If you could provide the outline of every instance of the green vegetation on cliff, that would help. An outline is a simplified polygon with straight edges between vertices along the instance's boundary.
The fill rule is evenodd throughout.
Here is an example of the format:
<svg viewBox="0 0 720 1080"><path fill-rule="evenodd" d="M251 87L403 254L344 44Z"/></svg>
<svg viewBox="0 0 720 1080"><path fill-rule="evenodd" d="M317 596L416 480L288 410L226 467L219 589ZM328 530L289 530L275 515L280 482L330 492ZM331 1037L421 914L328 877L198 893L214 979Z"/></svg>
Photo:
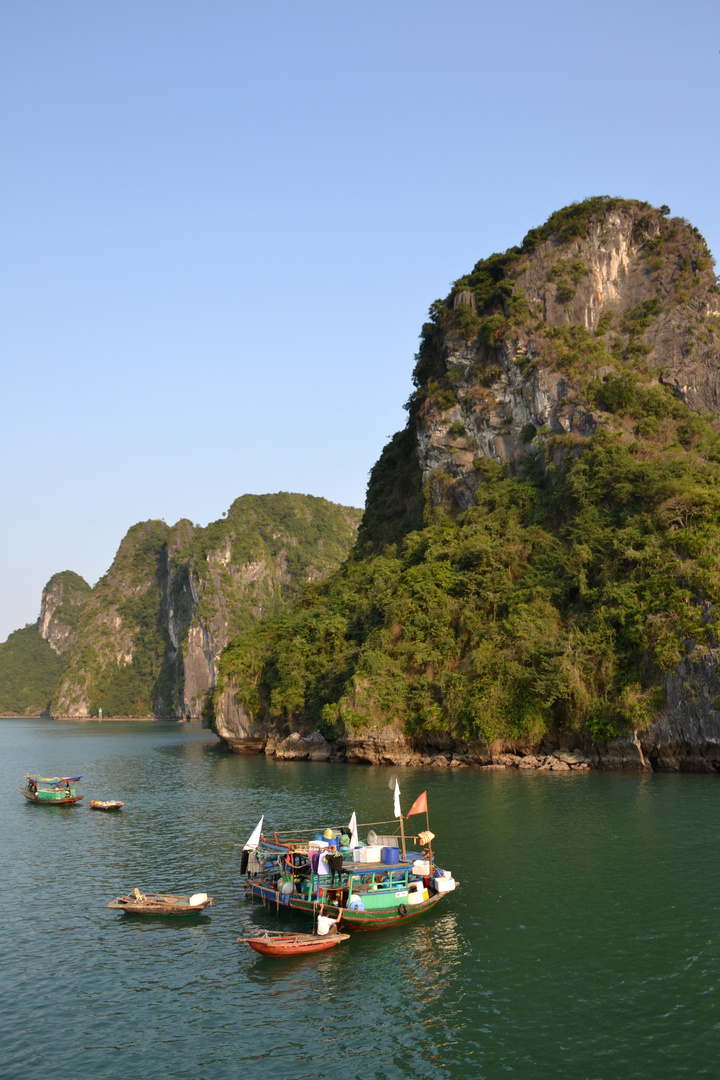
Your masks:
<svg viewBox="0 0 720 1080"><path fill-rule="evenodd" d="M360 510L339 506L319 497L282 492L268 495L244 495L234 501L225 517L189 534L174 547L171 558L175 566L185 563L192 566L200 595L194 618L212 619L220 596L230 638L253 625L260 616L277 614L299 596L307 582L323 577L343 561L354 542L361 515Z"/></svg>
<svg viewBox="0 0 720 1080"><path fill-rule="evenodd" d="M11 633L6 641L0 645L0 715L13 715L36 716L47 712L61 673L63 661L39 634L37 624L29 624L24 628Z"/></svg>
<svg viewBox="0 0 720 1080"><path fill-rule="evenodd" d="M167 547L169 528L163 521L150 521L132 526L121 544L110 571L97 583L83 612L78 630L77 643L70 655L63 675L61 712L71 714L83 706L95 716L101 707L105 715L150 715L154 705L173 684L172 671L168 672L165 659L172 646L163 618L163 587L167 573Z"/></svg>
<svg viewBox="0 0 720 1080"><path fill-rule="evenodd" d="M714 379L720 338L713 261L696 229L644 203L602 197L566 208L529 233L521 246L481 261L432 307L421 336L407 428L390 442L371 475L366 512L355 553L334 576L308 589L297 607L237 638L222 655L216 696L229 687L253 719L320 728L328 737L357 726L400 722L407 734L448 733L460 738L536 738L549 731L603 739L645 726L663 702L663 680L692 648L698 656L720 641L715 607L720 601L720 440L717 417L705 416L682 401L683 363L701 363ZM492 434L516 438L516 450L506 464L473 452L467 423L500 407L492 392L502 374L498 350L507 344L524 379L540 366L572 379L572 399L557 404L583 418L584 430L525 426L513 436L511 404ZM589 326L571 317L596 301L596 279L580 246L592 228L600 247L605 228L620 234L631 236L616 274L633 273L629 286L611 283L615 306ZM435 469L423 487L418 458L418 438L446 432L436 444L454 474ZM463 451L474 467L474 506L457 500L457 479L465 474L452 463L452 439L464 439ZM549 317L535 295L546 291L553 300ZM523 274L532 286L531 301L516 284ZM664 365L666 353L675 365L671 380ZM452 352L463 361L456 369L447 359Z"/></svg>
<svg viewBox="0 0 720 1080"><path fill-rule="evenodd" d="M664 421L665 446L628 443L601 430L553 483L537 474L518 480L490 467L473 508L455 519L443 518L376 557L351 560L329 580L307 592L301 607L237 640L221 658L223 680L233 679L240 699L256 719L270 714L320 726L329 736L340 727L400 720L408 733L448 731L460 737L536 737L549 730L587 730L594 738L608 737L645 724L661 701L661 675L678 664L687 638L705 647L720 638L720 630L693 599L720 601L720 439L705 425L671 402L680 415Z"/></svg>
<svg viewBox="0 0 720 1080"><path fill-rule="evenodd" d="M197 706L195 701L186 701L188 634L195 628L203 641L199 676L195 673L194 698L200 698L211 685L213 659L232 636L254 625L261 616L279 614L309 581L318 580L337 567L353 545L361 512L310 496L282 493L267 495L246 495L235 500L226 516L202 529L183 519L172 528L162 521L150 521L133 526L124 538L109 572L98 582L83 609L77 635L54 700L53 711L75 714L136 715L181 716Z"/></svg>

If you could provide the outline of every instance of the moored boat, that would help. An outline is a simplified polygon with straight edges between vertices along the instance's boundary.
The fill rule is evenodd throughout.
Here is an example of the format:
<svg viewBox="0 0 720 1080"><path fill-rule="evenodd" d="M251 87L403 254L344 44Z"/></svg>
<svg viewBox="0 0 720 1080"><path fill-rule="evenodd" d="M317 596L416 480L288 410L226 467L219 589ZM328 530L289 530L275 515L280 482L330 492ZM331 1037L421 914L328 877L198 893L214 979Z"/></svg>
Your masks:
<svg viewBox="0 0 720 1080"><path fill-rule="evenodd" d="M89 806L92 810L105 811L116 811L122 809L124 805L123 801L115 800L91 800Z"/></svg>
<svg viewBox="0 0 720 1080"><path fill-rule="evenodd" d="M288 957L320 952L328 950L349 939L350 935L340 933L322 936L308 933L290 933L264 930L248 938L238 938L237 942L247 944L261 955L276 957Z"/></svg>
<svg viewBox="0 0 720 1080"><path fill-rule="evenodd" d="M212 904L213 898L204 893L199 893L189 896L170 894L143 894L136 888L126 896L117 898L108 904L108 908L119 910L132 914L190 915L202 912L207 906Z"/></svg>
<svg viewBox="0 0 720 1080"><path fill-rule="evenodd" d="M342 929L357 931L382 929L412 921L432 911L446 893L453 891L457 884L450 873L435 863L431 845L435 835L428 828L413 836L405 836L404 820L399 807L399 789L395 783L395 821L373 823L364 845L359 840L355 813L348 826L327 828L322 832L306 829L266 836L262 834L263 817L245 846L241 865L247 896L315 917L319 914L339 916ZM427 798L424 792L406 815L427 812ZM396 830L389 835L377 835L375 828L390 825ZM408 841L420 843L421 851L407 850Z"/></svg>
<svg viewBox="0 0 720 1080"><path fill-rule="evenodd" d="M17 789L31 803L44 806L71 805L82 800L85 796L76 794L75 783L82 779L82 776L68 777L42 777L36 774L27 774L25 786Z"/></svg>

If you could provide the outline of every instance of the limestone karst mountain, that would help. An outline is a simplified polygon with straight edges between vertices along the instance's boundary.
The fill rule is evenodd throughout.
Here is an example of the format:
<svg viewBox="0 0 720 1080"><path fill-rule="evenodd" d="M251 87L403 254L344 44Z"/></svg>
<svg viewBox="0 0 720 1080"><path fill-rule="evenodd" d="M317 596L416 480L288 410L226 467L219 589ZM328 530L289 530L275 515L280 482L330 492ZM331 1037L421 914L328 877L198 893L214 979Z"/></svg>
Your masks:
<svg viewBox="0 0 720 1080"><path fill-rule="evenodd" d="M0 715L36 716L48 712L63 670L63 657L74 644L80 614L91 587L78 575L70 571L54 574L43 590L40 616L38 621L10 634L6 642L0 644Z"/></svg>
<svg viewBox="0 0 720 1080"><path fill-rule="evenodd" d="M99 714L199 719L208 690L215 684L217 659L228 640L264 615L277 614L312 581L318 580L340 564L354 543L360 511L310 496L280 493L272 495L247 495L235 500L226 516L202 529L183 519L172 527L161 521L142 522L129 529L108 572L92 589L72 571L55 575L43 591L41 615L37 625L15 633L0 649L0 710L28 715L50 708L54 714L81 717ZM41 674L35 689L21 679L18 664L27 655Z"/></svg>
<svg viewBox="0 0 720 1080"><path fill-rule="evenodd" d="M364 517L354 555L281 621L266 620L234 641L223 655L214 702L216 731L234 747L301 756L417 762L491 760L499 748L526 754L548 746L568 746L600 760L686 768L720 768L720 682L717 678L720 587L720 295L712 257L696 227L644 202L595 197L555 213L518 246L482 260L433 305L422 332L406 428L391 440L371 473Z"/></svg>
<svg viewBox="0 0 720 1080"><path fill-rule="evenodd" d="M483 459L522 470L529 458L544 459L548 444L579 445L601 425L611 430L633 431L628 409L615 408L615 397L627 383L666 389L698 414L716 416L720 408L719 334L720 297L712 258L699 231L683 220L670 218L644 203L615 199L593 199L553 214L543 227L531 231L521 246L483 260L456 282L448 297L433 304L421 336L408 427L390 442L373 471L360 538L374 547L420 524L426 500L435 505L448 500L466 509L484 478Z"/></svg>

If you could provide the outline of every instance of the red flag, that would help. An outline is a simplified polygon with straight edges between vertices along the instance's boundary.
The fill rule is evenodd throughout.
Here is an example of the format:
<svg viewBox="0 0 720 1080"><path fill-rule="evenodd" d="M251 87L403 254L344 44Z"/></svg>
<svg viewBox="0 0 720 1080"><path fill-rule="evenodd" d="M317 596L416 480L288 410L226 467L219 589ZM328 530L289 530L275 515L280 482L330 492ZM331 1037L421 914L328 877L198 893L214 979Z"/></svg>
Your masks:
<svg viewBox="0 0 720 1080"><path fill-rule="evenodd" d="M427 813L427 792L425 791L416 799L406 816L407 817L424 812Z"/></svg>

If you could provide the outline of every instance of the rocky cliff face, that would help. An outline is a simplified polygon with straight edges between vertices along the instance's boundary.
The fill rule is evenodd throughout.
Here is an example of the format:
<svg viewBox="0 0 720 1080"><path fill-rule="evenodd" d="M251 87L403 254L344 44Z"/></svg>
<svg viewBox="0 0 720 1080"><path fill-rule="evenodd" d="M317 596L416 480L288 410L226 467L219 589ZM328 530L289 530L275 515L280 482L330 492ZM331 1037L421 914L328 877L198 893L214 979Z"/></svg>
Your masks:
<svg viewBox="0 0 720 1080"><path fill-rule="evenodd" d="M500 283L505 284L515 315L488 314L484 320L472 274L461 280L426 332L424 345L432 364L430 393L427 381L420 386L413 417L415 451L423 482L430 484L436 504L449 497L464 509L471 505L483 475L478 459L521 465L529 455L541 456L544 442L553 435L581 441L601 425L615 426L614 419L588 400L587 386L614 373L619 358L643 365L648 381L667 385L695 411L717 415L720 405L720 373L714 323L720 313L720 298L711 261L703 238L683 221L667 218L643 204L623 203L594 218L582 235L567 240L560 229L532 247L506 258Z"/></svg>
<svg viewBox="0 0 720 1080"><path fill-rule="evenodd" d="M57 715L88 716L103 710L104 715L150 715L199 720L207 692L216 684L218 656L231 638L264 615L278 613L308 582L322 578L342 560L354 542L360 512L311 497L283 494L271 496L246 496L236 500L225 518L202 529L184 520L171 527L158 520L131 527L110 569L87 596L52 711ZM51 582L47 592L47 626L52 627L57 585Z"/></svg>
<svg viewBox="0 0 720 1080"><path fill-rule="evenodd" d="M92 589L83 578L71 571L66 571L54 575L43 589L41 605L41 611L38 627L40 635L58 655L62 655L72 648L76 639L78 623L83 606Z"/></svg>
<svg viewBox="0 0 720 1080"><path fill-rule="evenodd" d="M215 699L216 729L232 748L296 757L460 766L543 768L720 769L720 687L718 683L718 514L715 504L720 427L720 291L706 243L695 227L645 203L601 198L561 210L515 248L483 260L432 307L421 337L407 427L390 441L372 472L354 565L291 627L240 648ZM299 633L313 634L332 612L333 649L315 637L314 669L295 648ZM505 552L495 522L508 530ZM567 588L553 585L567 573Z"/></svg>

